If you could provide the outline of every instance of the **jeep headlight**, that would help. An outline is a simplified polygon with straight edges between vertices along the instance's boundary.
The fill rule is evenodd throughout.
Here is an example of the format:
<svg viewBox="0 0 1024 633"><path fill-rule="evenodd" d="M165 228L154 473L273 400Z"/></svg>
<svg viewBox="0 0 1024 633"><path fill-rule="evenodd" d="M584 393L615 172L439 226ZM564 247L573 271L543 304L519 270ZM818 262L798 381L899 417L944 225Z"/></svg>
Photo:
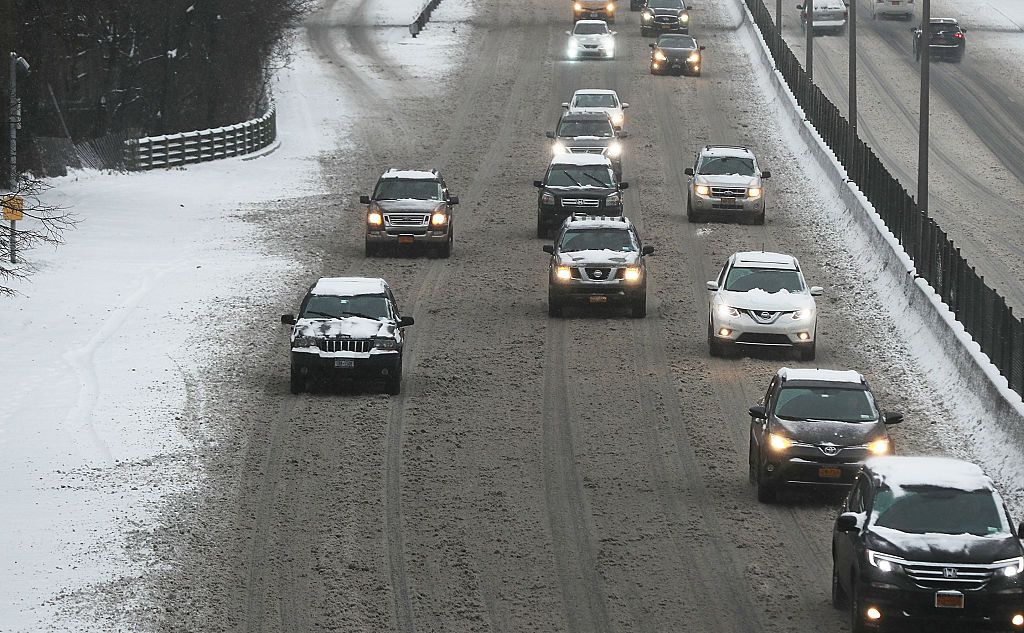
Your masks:
<svg viewBox="0 0 1024 633"><path fill-rule="evenodd" d="M617 192L607 196L605 200L606 206L617 206L621 204L621 193Z"/></svg>
<svg viewBox="0 0 1024 633"><path fill-rule="evenodd" d="M679 22L683 23L687 23L689 19L688 13L683 12L679 16Z"/></svg>
<svg viewBox="0 0 1024 633"><path fill-rule="evenodd" d="M541 196L541 204L551 205L555 204L555 198L553 194L547 191L544 191Z"/></svg>
<svg viewBox="0 0 1024 633"><path fill-rule="evenodd" d="M566 153L567 151L566 145L562 141L557 141L552 144L552 153L559 154Z"/></svg>
<svg viewBox="0 0 1024 633"><path fill-rule="evenodd" d="M293 338L292 343L292 348L298 348L317 347L317 338L314 336L298 335Z"/></svg>
<svg viewBox="0 0 1024 633"><path fill-rule="evenodd" d="M376 338L374 341L374 349L386 351L392 351L397 350L398 344L397 340L393 338Z"/></svg>
<svg viewBox="0 0 1024 633"><path fill-rule="evenodd" d="M717 310L720 317L725 318L734 318L740 316L739 310L733 307L723 304L718 306Z"/></svg>
<svg viewBox="0 0 1024 633"><path fill-rule="evenodd" d="M890 442L888 438L880 438L867 444L868 451L874 455L887 455L890 451Z"/></svg>
<svg viewBox="0 0 1024 633"><path fill-rule="evenodd" d="M626 282L636 282L640 279L641 275L641 269L638 267L629 267L625 269L623 277Z"/></svg>
<svg viewBox="0 0 1024 633"><path fill-rule="evenodd" d="M565 281L571 279L571 268L568 266L558 266L555 271L555 275L557 279Z"/></svg>
<svg viewBox="0 0 1024 633"><path fill-rule="evenodd" d="M695 185L694 190L697 195L705 196L709 196L711 192L710 191L710 187L706 185Z"/></svg>
<svg viewBox="0 0 1024 633"><path fill-rule="evenodd" d="M617 142L613 142L609 144L606 153L608 157L613 158L619 158L622 153L622 147L621 143Z"/></svg>
<svg viewBox="0 0 1024 633"><path fill-rule="evenodd" d="M761 197L763 192L761 187L751 187L747 189L747 196L752 199L757 199Z"/></svg>
<svg viewBox="0 0 1024 633"><path fill-rule="evenodd" d="M654 54L654 59L658 61L665 61L667 60L667 56L660 50L656 50Z"/></svg>
<svg viewBox="0 0 1024 633"><path fill-rule="evenodd" d="M1000 568L1001 573L1005 577L1011 578L1015 577L1024 571L1024 557L1016 557L1016 558L998 561L994 564L999 565L1005 565Z"/></svg>
<svg viewBox="0 0 1024 633"><path fill-rule="evenodd" d="M373 226L379 226L383 224L383 219L381 213L374 211L367 214L367 221L368 225Z"/></svg>
<svg viewBox="0 0 1024 633"><path fill-rule="evenodd" d="M693 52L687 57L687 61L690 63L696 63L700 61L700 56L698 52Z"/></svg>
<svg viewBox="0 0 1024 633"><path fill-rule="evenodd" d="M653 14L646 12L644 12L641 17L643 21L651 21L653 18Z"/></svg>

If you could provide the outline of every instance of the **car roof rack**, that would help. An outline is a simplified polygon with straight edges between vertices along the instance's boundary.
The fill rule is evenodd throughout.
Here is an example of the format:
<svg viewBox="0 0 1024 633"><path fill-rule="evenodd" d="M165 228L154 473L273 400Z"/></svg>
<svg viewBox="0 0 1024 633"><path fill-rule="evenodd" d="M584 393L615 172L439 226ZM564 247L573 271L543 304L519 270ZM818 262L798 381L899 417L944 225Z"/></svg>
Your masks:
<svg viewBox="0 0 1024 633"><path fill-rule="evenodd" d="M737 149L746 151L750 152L751 151L748 147L744 146L723 144L709 144L704 147L705 150L712 149L720 148L727 149Z"/></svg>

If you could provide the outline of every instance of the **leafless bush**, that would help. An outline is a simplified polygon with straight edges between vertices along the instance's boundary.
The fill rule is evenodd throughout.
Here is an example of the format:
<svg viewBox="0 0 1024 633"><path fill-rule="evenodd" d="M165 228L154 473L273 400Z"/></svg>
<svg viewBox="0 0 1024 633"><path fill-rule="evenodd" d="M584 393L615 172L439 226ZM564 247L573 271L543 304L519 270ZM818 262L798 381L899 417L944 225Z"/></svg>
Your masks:
<svg viewBox="0 0 1024 633"><path fill-rule="evenodd" d="M15 294L13 286L16 281L29 275L34 270L31 261L25 255L41 245L57 245L63 242L64 234L76 224L76 218L64 209L48 204L42 200L42 194L50 187L38 179L22 178L12 192L24 200L24 218L15 223L14 244L16 251L16 263L11 262L12 245L9 225L6 221L0 231L0 296Z"/></svg>

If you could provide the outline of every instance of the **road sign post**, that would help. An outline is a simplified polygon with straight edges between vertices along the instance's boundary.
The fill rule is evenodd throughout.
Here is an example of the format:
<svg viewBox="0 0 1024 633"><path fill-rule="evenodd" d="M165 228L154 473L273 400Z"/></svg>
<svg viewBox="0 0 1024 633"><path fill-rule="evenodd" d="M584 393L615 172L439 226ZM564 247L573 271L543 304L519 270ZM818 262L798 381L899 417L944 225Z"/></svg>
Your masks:
<svg viewBox="0 0 1024 633"><path fill-rule="evenodd" d="M20 196L12 195L0 197L0 207L2 207L2 212L3 220L10 222L9 234L10 254L10 261L12 264L17 263L16 258L16 222L23 219L24 215L24 201Z"/></svg>

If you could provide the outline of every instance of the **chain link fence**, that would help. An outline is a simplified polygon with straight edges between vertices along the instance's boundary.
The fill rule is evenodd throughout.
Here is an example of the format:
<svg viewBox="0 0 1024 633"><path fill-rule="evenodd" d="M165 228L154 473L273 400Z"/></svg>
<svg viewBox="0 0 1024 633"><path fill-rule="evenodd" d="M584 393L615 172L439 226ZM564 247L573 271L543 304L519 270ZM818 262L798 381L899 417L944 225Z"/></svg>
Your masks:
<svg viewBox="0 0 1024 633"><path fill-rule="evenodd" d="M1015 316L1003 297L992 289L962 255L960 250L939 226L915 201L866 143L858 137L851 144L850 125L837 108L809 78L793 52L781 36L763 0L744 0L750 10L776 65L807 117L847 171L848 176L861 190L914 262L919 276L926 280L953 312L956 317L1018 394L1024 395L1024 322Z"/></svg>

